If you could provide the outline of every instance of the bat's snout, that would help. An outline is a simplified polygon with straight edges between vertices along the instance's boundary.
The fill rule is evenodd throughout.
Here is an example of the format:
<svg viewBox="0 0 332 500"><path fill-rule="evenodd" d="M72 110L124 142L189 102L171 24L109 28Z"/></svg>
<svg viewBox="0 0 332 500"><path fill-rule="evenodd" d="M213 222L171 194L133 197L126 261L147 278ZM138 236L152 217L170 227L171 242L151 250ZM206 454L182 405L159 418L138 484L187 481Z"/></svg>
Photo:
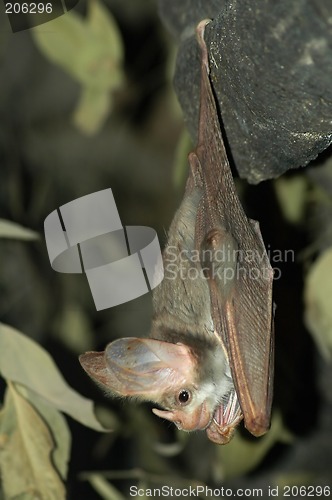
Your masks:
<svg viewBox="0 0 332 500"><path fill-rule="evenodd" d="M170 411L155 409L152 410L154 414L160 417L170 421L174 423L180 430L189 431L202 430L206 428L209 424L211 420L211 415L209 409L208 411L206 401L197 408L189 412L182 409L177 409Z"/></svg>

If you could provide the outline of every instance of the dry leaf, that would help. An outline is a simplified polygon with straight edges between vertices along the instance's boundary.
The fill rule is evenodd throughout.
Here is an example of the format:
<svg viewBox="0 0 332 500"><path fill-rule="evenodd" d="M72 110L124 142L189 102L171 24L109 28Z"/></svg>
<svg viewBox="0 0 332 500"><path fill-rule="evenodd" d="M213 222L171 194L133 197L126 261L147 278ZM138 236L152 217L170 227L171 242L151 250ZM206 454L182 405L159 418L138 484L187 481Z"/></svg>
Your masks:
<svg viewBox="0 0 332 500"><path fill-rule="evenodd" d="M4 324L0 323L0 368L1 374L5 379L19 383L34 391L57 409L66 413L79 422L95 430L101 431L105 431L94 415L92 401L82 396L68 385L49 354L43 348L26 336L14 329Z"/></svg>
<svg viewBox="0 0 332 500"><path fill-rule="evenodd" d="M5 398L5 403L0 415L0 428L2 445L0 449L0 462L4 494L7 499L16 498L21 495L25 498L31 498L47 500L60 500L65 498L65 491L63 483L52 463L51 455L54 448L54 443L49 430L42 419L30 403L21 396L13 384L9 384Z"/></svg>
<svg viewBox="0 0 332 500"><path fill-rule="evenodd" d="M56 409L47 403L34 392L21 385L15 384L15 386L18 391L38 412L42 417L44 421L47 425L54 441L55 448L52 455L54 465L64 481L67 477L67 476L71 445L71 436L67 422L63 415Z"/></svg>

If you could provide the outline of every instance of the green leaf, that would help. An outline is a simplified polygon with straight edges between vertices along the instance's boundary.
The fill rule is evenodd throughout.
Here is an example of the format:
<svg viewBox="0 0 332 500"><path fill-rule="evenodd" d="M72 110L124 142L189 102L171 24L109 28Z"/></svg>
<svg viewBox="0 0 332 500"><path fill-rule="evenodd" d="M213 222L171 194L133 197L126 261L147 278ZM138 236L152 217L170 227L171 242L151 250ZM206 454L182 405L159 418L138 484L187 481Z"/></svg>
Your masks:
<svg viewBox="0 0 332 500"><path fill-rule="evenodd" d="M81 58L80 53L83 52L87 44L87 33L86 24L82 17L72 11L64 15L59 17L45 24L39 25L29 30L36 44L41 52L52 62L60 66L72 76L76 79L80 77L80 65Z"/></svg>
<svg viewBox="0 0 332 500"><path fill-rule="evenodd" d="M58 500L66 498L64 486L58 474L52 465L51 454L54 448L52 437L46 425L30 403L21 396L13 384L9 384L6 394L4 407L0 415L0 430L1 434L0 461L4 492L7 499L20 497L25 498L38 498L46 500Z"/></svg>
<svg viewBox="0 0 332 500"><path fill-rule="evenodd" d="M90 1L89 3L88 22L90 31L99 41L100 45L104 47L108 54L110 59L118 64L122 63L124 56L124 51L121 34L116 23L109 10L99 1Z"/></svg>
<svg viewBox="0 0 332 500"><path fill-rule="evenodd" d="M315 477L315 473L312 471L308 472L304 471L297 471L295 472L283 473L278 475L275 479L275 484L278 485L280 490L284 491L285 487L289 487L296 486L301 487L302 485L305 489L308 486L316 484Z"/></svg>
<svg viewBox="0 0 332 500"><path fill-rule="evenodd" d="M307 178L303 175L296 175L291 177L281 177L276 180L274 186L279 203L284 216L289 222L294 224L299 223L303 219L307 200L307 195L308 185Z"/></svg>
<svg viewBox="0 0 332 500"><path fill-rule="evenodd" d="M319 256L319 257L311 267L309 272L306 278L304 294L305 308L305 321L308 328L314 338L317 345L321 353L327 360L331 360L332 356L332 247Z"/></svg>
<svg viewBox="0 0 332 500"><path fill-rule="evenodd" d="M71 442L71 435L66 420L60 412L49 404L45 403L45 401L35 393L23 386L17 384L16 388L21 395L34 407L42 417L44 421L47 425L52 436L55 446L52 456L53 462L64 481L67 478L68 464L70 454Z"/></svg>
<svg viewBox="0 0 332 500"><path fill-rule="evenodd" d="M126 500L126 498L110 483L100 474L96 473L88 473L83 476L88 480L91 485L104 500Z"/></svg>
<svg viewBox="0 0 332 500"><path fill-rule="evenodd" d="M111 105L111 96L109 91L91 87L82 88L80 100L73 114L73 123L79 130L87 135L92 135L98 131L102 126L107 118Z"/></svg>
<svg viewBox="0 0 332 500"><path fill-rule="evenodd" d="M92 327L87 314L76 302L67 298L64 308L62 310L57 316L52 326L52 331L58 340L61 340L68 349L78 355L86 351L91 350L94 342L93 339Z"/></svg>
<svg viewBox="0 0 332 500"><path fill-rule="evenodd" d="M242 475L252 470L259 465L270 448L277 442L291 443L292 439L292 435L284 428L281 416L278 412L275 412L272 419L270 430L263 437L253 440L243 439L239 433L236 432L231 442L225 446L221 446L217 448L217 469L222 470L223 479Z"/></svg>
<svg viewBox="0 0 332 500"><path fill-rule="evenodd" d="M31 30L34 39L40 50L53 62L61 67L82 85L82 94L77 108L73 116L74 123L81 131L87 134L93 134L102 126L111 108L111 92L122 85L124 79L122 66L124 51L121 36L116 24L108 9L100 2L96 0L91 0L88 5L88 15L86 19L72 11L44 25L37 26Z"/></svg>
<svg viewBox="0 0 332 500"><path fill-rule="evenodd" d="M177 189L182 188L185 183L185 180L188 174L188 155L192 148L192 142L189 134L187 130L183 129L177 144L175 153L175 157L173 167L173 182L176 188Z"/></svg>
<svg viewBox="0 0 332 500"><path fill-rule="evenodd" d="M39 234L18 224L4 219L0 219L0 238L18 239L23 240L35 240L39 239Z"/></svg>
<svg viewBox="0 0 332 500"><path fill-rule="evenodd" d="M0 323L0 371L3 377L9 380L20 383L35 392L49 403L59 410L66 413L79 422L95 430L101 431L105 431L94 415L93 410L93 401L83 397L69 386L59 371L50 355L41 347L36 343L16 330L6 325Z"/></svg>
<svg viewBox="0 0 332 500"><path fill-rule="evenodd" d="M112 90L118 88L122 85L124 79L122 69L124 51L121 36L116 24L108 9L102 3L97 0L91 0L88 4L88 16L85 24L86 32L86 43L85 50L79 52L79 79L83 85L101 89L102 90Z"/></svg>

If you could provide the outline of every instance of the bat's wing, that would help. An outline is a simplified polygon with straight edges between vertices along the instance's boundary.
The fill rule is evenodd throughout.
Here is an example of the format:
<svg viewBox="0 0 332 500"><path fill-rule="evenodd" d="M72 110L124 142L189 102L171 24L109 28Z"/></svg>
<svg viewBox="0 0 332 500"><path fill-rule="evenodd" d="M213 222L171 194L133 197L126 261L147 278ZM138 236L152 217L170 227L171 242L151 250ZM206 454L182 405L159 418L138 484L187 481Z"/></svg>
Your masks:
<svg viewBox="0 0 332 500"><path fill-rule="evenodd" d="M210 267L214 272L210 274L209 281L211 296L211 312L216 331L226 348L234 382L243 414L246 427L253 434L259 436L269 429L272 398L273 376L273 351L274 345L272 309L272 271L268 265L257 260L247 262L241 258L241 252L238 258L230 267L221 266L217 260L213 260ZM257 253L264 251L257 244L259 240L257 237L256 246ZM246 248L239 243L239 252ZM259 255L264 256L264 252Z"/></svg>
<svg viewBox="0 0 332 500"><path fill-rule="evenodd" d="M201 262L210 287L211 311L216 333L220 338L227 352L234 382L247 429L255 435L261 435L269 428L272 396L273 366L272 291L273 271L269 262L259 228L259 224L247 218L238 199L222 138L215 101L209 78L207 49L203 37L206 22L201 22L197 30L198 38L202 52L201 100L198 146L189 158L194 178L202 178L204 193L198 210L196 224L196 245L201 253Z"/></svg>

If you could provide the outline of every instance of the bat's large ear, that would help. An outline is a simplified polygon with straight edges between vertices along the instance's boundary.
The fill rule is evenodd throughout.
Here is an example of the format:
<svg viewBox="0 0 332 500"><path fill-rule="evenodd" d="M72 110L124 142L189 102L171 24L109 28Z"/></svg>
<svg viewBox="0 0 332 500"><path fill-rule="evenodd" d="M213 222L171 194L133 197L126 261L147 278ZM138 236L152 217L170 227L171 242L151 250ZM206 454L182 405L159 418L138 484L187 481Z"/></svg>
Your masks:
<svg viewBox="0 0 332 500"><path fill-rule="evenodd" d="M89 352L80 356L80 361L83 367L91 377L111 391L123 396L137 396L147 400L151 399L158 401L164 391L180 384L184 384L193 376L194 368L194 360L188 347L182 344L174 344L151 339L126 338L116 340L107 346L105 352Z"/></svg>

